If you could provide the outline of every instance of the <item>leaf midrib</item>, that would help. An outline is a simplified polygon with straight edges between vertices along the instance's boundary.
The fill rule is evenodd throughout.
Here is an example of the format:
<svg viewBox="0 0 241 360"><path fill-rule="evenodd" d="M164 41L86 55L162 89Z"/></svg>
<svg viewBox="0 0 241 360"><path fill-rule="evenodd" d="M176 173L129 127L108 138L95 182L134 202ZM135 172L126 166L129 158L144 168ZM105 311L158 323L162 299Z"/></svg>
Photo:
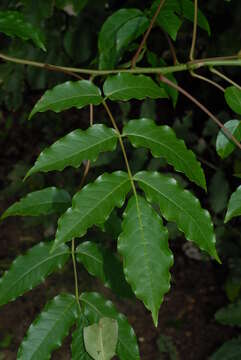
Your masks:
<svg viewBox="0 0 241 360"><path fill-rule="evenodd" d="M49 256L49 257L44 259L44 260L37 264L36 264L23 274L22 273L21 277L16 280L8 289L9 292L19 281L20 281L25 277L27 277L29 273L33 272L35 269L39 267L46 262L49 261L54 258L60 256L67 254L71 254L67 251L64 251L64 252ZM20 294L19 296L21 296Z"/></svg>
<svg viewBox="0 0 241 360"><path fill-rule="evenodd" d="M193 218L194 223L196 224L199 231L205 241L206 236L203 234L202 230L199 226L194 217L185 210L187 209L182 208L171 199L170 199L164 194L160 191L148 183L143 180L144 179L138 179L137 177L138 181L139 181L143 182L146 186L151 188L158 193L160 193L163 197L176 206L179 210L184 211L192 220ZM182 229L181 231L183 231ZM191 238L190 240L192 240ZM205 242L206 244L206 241Z"/></svg>
<svg viewBox="0 0 241 360"><path fill-rule="evenodd" d="M138 87L132 86L127 86L129 87L124 87L120 89L113 91L105 96L110 97L114 95L119 92L120 93L127 90L132 90L130 91L137 90L141 90L145 89L146 91L146 89L150 90L154 93L156 94L160 91L161 94L163 92L161 88L155 89L153 91L153 87L145 86ZM148 96L146 95L142 95L143 97ZM160 95L159 93L158 95Z"/></svg>

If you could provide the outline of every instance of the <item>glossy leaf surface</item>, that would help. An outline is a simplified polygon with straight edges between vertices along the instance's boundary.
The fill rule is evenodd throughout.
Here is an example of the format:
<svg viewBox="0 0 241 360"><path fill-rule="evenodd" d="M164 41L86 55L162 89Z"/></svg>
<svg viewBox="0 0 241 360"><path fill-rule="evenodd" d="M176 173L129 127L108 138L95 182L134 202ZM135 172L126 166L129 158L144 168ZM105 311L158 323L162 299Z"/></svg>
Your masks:
<svg viewBox="0 0 241 360"><path fill-rule="evenodd" d="M216 144L216 150L219 156L223 159L229 156L233 151L236 147L236 145L224 134L222 130L220 130L217 137ZM241 121L239 120L230 120L224 124L225 128L227 128L232 135L239 141L241 140Z"/></svg>
<svg viewBox="0 0 241 360"><path fill-rule="evenodd" d="M133 146L138 147L144 147L150 149L153 156L156 157L164 157L167 162L173 166L174 166L175 170L182 172L192 181L206 190L206 185L205 176L200 164L197 160L195 155L192 151L187 149L184 141L177 138L173 130L167 126L157 126L153 120L148 119L144 119L132 120L127 123L123 130L123 135L128 136Z"/></svg>
<svg viewBox="0 0 241 360"><path fill-rule="evenodd" d="M6 210L2 216L2 219L6 218L6 217L19 215L20 216L34 216L45 215L57 212L58 213L64 212L71 204L71 198L69 194L65 190L59 189L55 187L51 187L41 190L30 193L19 201L15 203Z"/></svg>
<svg viewBox="0 0 241 360"><path fill-rule="evenodd" d="M233 218L233 217L240 216L241 214L241 186L239 186L236 190L231 196L230 200L229 200L227 212L225 218L225 222L227 222Z"/></svg>
<svg viewBox="0 0 241 360"><path fill-rule="evenodd" d="M115 255L105 248L100 245L89 241L87 241L80 244L76 249L76 258L78 262L82 263L87 271L92 275L97 277L103 282L105 286L110 287L114 293L121 297L132 296L132 293L130 288L124 277L123 269L122 264Z"/></svg>
<svg viewBox="0 0 241 360"><path fill-rule="evenodd" d="M117 141L117 136L114 130L101 124L95 124L84 131L80 129L75 130L56 142L51 147L47 148L40 154L33 167L29 171L26 176L27 177L39 171L46 172L56 170L62 171L66 166L71 166L76 168L80 166L83 160L88 160L95 161L100 153L106 151L112 151L115 149Z"/></svg>
<svg viewBox="0 0 241 360"><path fill-rule="evenodd" d="M116 349L118 338L118 321L113 319L106 317L100 319L98 324L94 324L84 328L84 341L87 352L89 353L94 360L110 360L114 357L116 353Z"/></svg>
<svg viewBox="0 0 241 360"><path fill-rule="evenodd" d="M95 86L92 82L85 80L74 81L70 81L60 84L49 90L48 89L35 105L29 117L30 120L37 112L44 112L49 110L53 111L57 113L74 107L78 109L82 108L87 105L91 104L95 105L99 105L102 101L101 93L99 88Z"/></svg>
<svg viewBox="0 0 241 360"><path fill-rule="evenodd" d="M147 97L155 99L160 98L164 98L168 97L163 88L162 88L149 77L144 75L135 75L128 73L120 73L117 75L107 77L103 87L103 90L106 97L114 101L119 100L127 101L131 99L135 99L142 100Z"/></svg>
<svg viewBox="0 0 241 360"><path fill-rule="evenodd" d="M43 39L43 35L39 29L35 28L32 24L25 20L24 15L17 11L0 11L0 32L12 37L16 36L24 40L32 40L35 45L45 51L46 50Z"/></svg>
<svg viewBox="0 0 241 360"><path fill-rule="evenodd" d="M107 18L107 19L103 25L99 34L98 44L100 55L99 65L100 69L109 69L114 68L121 59L124 52L128 47L130 43L141 35L147 28L149 24L148 20L142 11L138 9L120 9Z"/></svg>
<svg viewBox="0 0 241 360"><path fill-rule="evenodd" d="M161 213L166 220L175 222L180 230L184 233L187 240L190 240L197 244L201 250L205 250L214 258L219 262L220 261L215 247L215 236L210 215L207 210L202 209L199 200L188 191L181 188L175 179L160 174L156 172L149 172L143 171L135 175L134 178L145 193L147 198L150 202L157 203L160 207Z"/></svg>
<svg viewBox="0 0 241 360"><path fill-rule="evenodd" d="M127 174L123 172L119 171L111 174L106 173L102 175L93 183L88 184L73 197L72 208L69 208L60 218L58 222L58 227L55 242L55 247L76 237L81 237L86 233L87 229L94 225L99 225L106 221L114 207L120 207L123 205L126 195L130 189L130 182Z"/></svg>
<svg viewBox="0 0 241 360"><path fill-rule="evenodd" d="M25 338L22 343L18 353L17 360L37 360L50 359L51 352L59 347L60 347L62 341L68 334L70 328L74 323L77 316L76 300L74 296L69 294L62 294L49 301L41 313L30 327Z"/></svg>
<svg viewBox="0 0 241 360"><path fill-rule="evenodd" d="M241 115L241 90L235 87L235 86L231 86L225 89L225 99L230 108L236 113L240 115Z"/></svg>
<svg viewBox="0 0 241 360"><path fill-rule="evenodd" d="M134 332L132 328L129 324L125 316L117 312L112 302L106 299L97 293L81 293L80 299L84 313L90 324L95 323L99 321L102 317L108 317L117 320L118 324L118 334L117 355L120 360L140 360L140 357L136 337Z"/></svg>
<svg viewBox="0 0 241 360"><path fill-rule="evenodd" d="M123 230L118 240L118 249L123 258L124 266L124 272L127 280L131 285L136 297L142 300L147 308L151 311L155 326L157 326L159 309L162 302L164 294L170 289L170 275L169 270L173 263L173 256L168 246L168 233L163 224L161 219L143 197L137 197L133 197L129 200L127 208L124 213Z"/></svg>
<svg viewBox="0 0 241 360"><path fill-rule="evenodd" d="M68 259L70 254L67 246L65 245L60 246L56 251L50 254L50 250L54 242L50 242L48 243L40 243L29 250L25 255L17 257L8 271L6 271L0 280L0 305L6 304L8 302L15 299L19 296L30 290L44 281L46 277L56 270L62 268Z"/></svg>
<svg viewBox="0 0 241 360"><path fill-rule="evenodd" d="M220 323L226 325L234 326L238 326L241 327L241 301L238 302L233 304L231 304L226 307L222 308L217 311L215 315L215 319Z"/></svg>
<svg viewBox="0 0 241 360"><path fill-rule="evenodd" d="M83 315L81 314L78 319L76 324L76 328L72 334L72 341L71 348L72 356L72 360L90 360L92 359L85 349L83 333L84 327L89 325L87 318Z"/></svg>

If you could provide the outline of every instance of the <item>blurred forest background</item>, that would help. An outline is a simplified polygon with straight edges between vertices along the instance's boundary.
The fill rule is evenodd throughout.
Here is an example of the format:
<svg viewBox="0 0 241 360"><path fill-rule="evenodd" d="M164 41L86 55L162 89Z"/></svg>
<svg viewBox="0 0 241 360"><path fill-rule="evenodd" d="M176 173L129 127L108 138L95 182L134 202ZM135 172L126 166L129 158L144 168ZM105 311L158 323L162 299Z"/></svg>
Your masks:
<svg viewBox="0 0 241 360"><path fill-rule="evenodd" d="M196 186L194 189L204 207L210 211L215 225L218 251L223 262L221 266L213 262L188 243L184 245L184 239L173 224L168 225L171 240L170 244L175 256L175 264L172 270L172 289L166 296L160 311L159 326L155 329L150 316L139 301L114 295L79 267L80 289L97 289L108 295L127 316L137 334L142 360L168 359L197 360L208 359L224 342L234 338L238 339L241 314L237 326L227 326L214 315L220 308L239 301L241 293L241 234L239 217L224 226L224 216L230 194L240 185L241 171L241 153L237 150L227 159L221 160L214 149L219 128L184 97L180 95L176 107L169 100L120 102L111 105L120 126L130 119L146 116L154 119L158 123L172 126L178 137L184 139L189 148L194 150L205 171L208 189L206 194ZM84 167L77 169L68 168L60 173L36 174L23 183L23 178L43 148L75 128L88 128L89 118L88 110L72 110L56 114L52 112L37 115L31 122L27 120L30 111L45 89L70 79L68 75L10 63L0 62L0 209L1 213L11 204L29 192L48 186L65 187L72 195L78 188ZM29 0L13 1L1 0L0 10L21 8L28 20L42 29L46 37L47 53L35 48L31 43L9 38L1 34L0 51L11 56L58 65L93 68L97 66L97 37L102 24L110 14L122 7L150 8L152 1L116 0L105 1L101 0L82 1L83 9L75 9L75 14L63 9L68 1L61 0L51 1ZM60 273L51 276L45 284L0 309L0 360L11 360L16 358L16 351L28 327L47 300L61 290L73 291L73 274L71 264ZM208 19L211 26L211 36L199 29L196 56L202 58L237 54L241 48L241 1L208 0L199 2L200 7ZM52 239L55 233L56 220L55 215L41 218L10 218L0 224L0 276L7 269L15 257L42 239ZM176 80L187 89L210 109L223 123L235 117L227 106L222 93L210 85L192 77L187 73L177 73ZM149 158L148 151L141 149L129 150L129 157L133 172L144 168L172 172L171 168L162 160ZM94 179L104 171L112 171L125 168L120 151L103 155L92 165L87 181ZM148 40L148 48L171 65L172 59L166 38L159 28L154 28ZM192 37L192 22L185 22L178 35L175 45L178 60L182 62L187 60ZM101 235L113 249L120 230L119 212L114 212ZM241 84L241 72L239 67L222 69L224 73ZM56 352L52 359L70 359L67 338L64 348ZM105 112L100 109L94 113L94 122L107 122ZM212 75L206 70L202 70L201 74L210 76L216 81L225 86L220 79ZM177 175L183 186L189 186L184 178ZM98 234L93 230L85 236L94 238ZM135 49L131 49L124 60L128 61ZM239 346L241 350L241 341L239 337Z"/></svg>

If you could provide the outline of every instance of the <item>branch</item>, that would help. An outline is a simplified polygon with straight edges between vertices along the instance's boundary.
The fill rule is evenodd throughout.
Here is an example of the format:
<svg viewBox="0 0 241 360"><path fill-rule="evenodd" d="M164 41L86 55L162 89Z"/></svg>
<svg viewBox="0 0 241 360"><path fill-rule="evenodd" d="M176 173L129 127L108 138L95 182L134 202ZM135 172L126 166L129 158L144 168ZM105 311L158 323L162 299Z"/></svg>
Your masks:
<svg viewBox="0 0 241 360"><path fill-rule="evenodd" d="M198 0L194 0L194 13L193 28L192 43L190 51L189 57L191 61L194 60L194 55L196 42L197 34L197 26L198 8Z"/></svg>
<svg viewBox="0 0 241 360"><path fill-rule="evenodd" d="M154 15L146 32L144 35L142 40L139 46L137 51L134 56L131 63L132 63L131 69L132 68L133 70L134 66L135 68L136 62L145 44L150 33L157 18L159 14L161 9L165 2L165 0L160 0L160 3Z"/></svg>
<svg viewBox="0 0 241 360"><path fill-rule="evenodd" d="M238 148L241 149L241 145L237 140L225 126L220 122L218 118L214 115L202 104L195 98L189 93L181 87L177 85L171 81L161 74L160 76L160 80L178 91L184 95L197 106L213 120L223 131L228 138L233 141Z"/></svg>

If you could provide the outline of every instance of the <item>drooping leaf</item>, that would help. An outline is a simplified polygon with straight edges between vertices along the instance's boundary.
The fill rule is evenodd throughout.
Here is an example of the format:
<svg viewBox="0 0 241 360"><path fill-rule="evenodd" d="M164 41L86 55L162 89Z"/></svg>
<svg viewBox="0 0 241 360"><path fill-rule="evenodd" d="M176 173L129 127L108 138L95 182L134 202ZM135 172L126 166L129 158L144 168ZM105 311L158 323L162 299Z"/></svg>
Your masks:
<svg viewBox="0 0 241 360"><path fill-rule="evenodd" d="M48 89L35 105L29 117L30 120L37 112L43 112L51 110L57 113L74 107L78 109L82 108L87 105L93 104L94 105L99 105L102 101L100 89L96 86L90 81L84 80L74 81L70 81L60 84L49 90Z"/></svg>
<svg viewBox="0 0 241 360"><path fill-rule="evenodd" d="M132 295L131 289L125 279L121 262L107 249L93 242L88 241L80 244L76 249L76 257L77 261L83 264L86 269L90 274L99 278L104 284L106 286L110 287L116 295L123 296L123 297Z"/></svg>
<svg viewBox="0 0 241 360"><path fill-rule="evenodd" d="M74 332L72 334L72 342L71 346L72 356L72 360L90 360L92 359L87 352L84 344L83 331L84 327L88 326L89 324L86 317L82 314L81 314L78 319L76 324L76 328Z"/></svg>
<svg viewBox="0 0 241 360"><path fill-rule="evenodd" d="M102 317L107 317L112 318L117 320L118 324L118 335L117 354L120 360L140 360L139 351L135 334L133 330L129 324L126 318L123 314L118 313L111 301L107 300L98 293L81 293L80 299L82 306L83 311L89 322L90 323L95 323L99 321Z"/></svg>
<svg viewBox="0 0 241 360"><path fill-rule="evenodd" d="M94 324L84 328L84 341L87 352L91 355L94 360L111 360L116 353L116 349L118 338L118 324L117 320L106 317L100 319L98 324Z"/></svg>
<svg viewBox="0 0 241 360"><path fill-rule="evenodd" d="M118 240L118 249L123 258L124 266L124 272L127 280L130 284L137 298L141 299L145 305L151 311L155 326L157 326L159 309L162 302L164 294L170 289L170 275L169 270L173 263L173 256L168 246L168 233L163 224L161 219L143 197L133 197L129 200L127 208L124 213L123 230Z"/></svg>
<svg viewBox="0 0 241 360"><path fill-rule="evenodd" d="M109 69L114 68L121 59L125 50L128 48L128 45L141 35L147 28L149 24L148 20L142 11L138 9L120 9L107 18L107 19L103 25L99 34L98 44L100 56L99 65L99 69Z"/></svg>
<svg viewBox="0 0 241 360"><path fill-rule="evenodd" d="M240 360L241 356L241 337L240 337L233 339L226 342L210 357L210 360Z"/></svg>
<svg viewBox="0 0 241 360"><path fill-rule="evenodd" d="M162 88L149 77L144 75L135 75L128 73L120 73L113 76L108 76L104 83L103 90L106 97L114 101L119 100L127 101L131 99L135 99L142 100L147 97L155 99L160 98L166 98L167 96L163 88Z"/></svg>
<svg viewBox="0 0 241 360"><path fill-rule="evenodd" d="M194 21L194 2L190 0L180 0L181 11L180 15L184 16L184 17L192 22ZM211 33L211 30L209 24L209 23L206 17L200 9L198 9L198 15L197 22L199 27L207 31L208 35L212 34Z"/></svg>
<svg viewBox="0 0 241 360"><path fill-rule="evenodd" d="M219 156L223 159L229 156L233 151L236 147L236 145L224 134L222 130L220 130L217 137L216 144L216 150ZM225 128L229 130L229 131L239 142L241 139L241 121L237 120L230 120L224 124Z"/></svg>
<svg viewBox="0 0 241 360"><path fill-rule="evenodd" d="M88 184L73 197L72 208L70 208L59 218L58 225L54 247L58 246L62 243L69 241L73 238L82 236L86 233L87 229L94 225L98 225L102 223L107 219L114 207L120 207L123 205L126 195L130 189L130 182L127 174L120 171L118 171L111 174L103 174L93 183Z"/></svg>
<svg viewBox="0 0 241 360"><path fill-rule="evenodd" d="M240 185L233 194L232 194L228 204L228 209L225 218L225 223L232 219L233 217L240 216L241 214L241 185Z"/></svg>
<svg viewBox="0 0 241 360"><path fill-rule="evenodd" d="M76 168L80 166L83 160L95 161L100 153L106 151L112 151L115 149L117 141L117 134L113 129L109 128L102 124L95 124L84 131L79 129L75 130L56 142L51 147L47 148L40 154L33 167L29 171L26 176L26 178L35 173L40 171L45 172L56 170L62 171L66 166L71 166Z"/></svg>
<svg viewBox="0 0 241 360"><path fill-rule="evenodd" d="M224 325L237 326L241 327L241 301L238 302L233 304L231 304L226 307L222 308L217 311L215 315L215 319L220 323Z"/></svg>
<svg viewBox="0 0 241 360"><path fill-rule="evenodd" d="M3 305L10 301L14 300L19 296L30 290L44 281L47 276L58 269L62 268L68 259L70 254L68 247L63 245L57 249L57 250L50 254L50 250L54 242L49 242L47 243L40 243L29 250L25 255L17 257L8 271L6 271L0 280L0 305Z"/></svg>
<svg viewBox="0 0 241 360"><path fill-rule="evenodd" d="M167 126L157 126L153 120L142 118L144 119L133 120L129 121L123 130L123 135L128 136L133 146L138 147L144 147L150 149L153 156L156 157L164 157L166 161L174 167L176 171L179 171L183 173L192 181L206 190L206 185L205 176L200 164L197 160L195 155L192 151L187 149L184 141L177 138L173 130Z"/></svg>
<svg viewBox="0 0 241 360"><path fill-rule="evenodd" d="M19 201L10 206L4 213L1 218L3 219L10 216L34 216L45 215L57 212L58 213L64 212L71 204L71 198L68 192L64 190L54 187L50 187L42 190L30 193Z"/></svg>
<svg viewBox="0 0 241 360"><path fill-rule="evenodd" d="M74 323L77 316L77 311L76 300L74 296L70 294L62 294L49 301L41 313L30 327L19 349L17 359L20 360L38 360L49 359L52 351L60 347L63 338L67 336L70 328Z"/></svg>
<svg viewBox="0 0 241 360"><path fill-rule="evenodd" d="M215 246L215 235L213 229L213 225L208 211L201 208L200 203L197 198L188 191L180 187L176 180L170 177L162 175L156 172L148 172L145 171L137 173L133 178L138 181L139 186L143 189L147 197L150 202L157 203L160 207L161 213L166 220L175 222L180 230L184 233L187 240L190 240L197 244L201 250L205 250L215 259L220 262Z"/></svg>
<svg viewBox="0 0 241 360"><path fill-rule="evenodd" d="M225 99L230 108L236 113L240 115L241 115L241 90L237 88L234 86L230 86L225 89Z"/></svg>
<svg viewBox="0 0 241 360"><path fill-rule="evenodd" d="M24 15L17 11L0 11L0 32L12 37L16 36L24 40L32 40L35 45L45 51L46 50L43 39L43 35L39 29L35 28L32 24L25 20Z"/></svg>

